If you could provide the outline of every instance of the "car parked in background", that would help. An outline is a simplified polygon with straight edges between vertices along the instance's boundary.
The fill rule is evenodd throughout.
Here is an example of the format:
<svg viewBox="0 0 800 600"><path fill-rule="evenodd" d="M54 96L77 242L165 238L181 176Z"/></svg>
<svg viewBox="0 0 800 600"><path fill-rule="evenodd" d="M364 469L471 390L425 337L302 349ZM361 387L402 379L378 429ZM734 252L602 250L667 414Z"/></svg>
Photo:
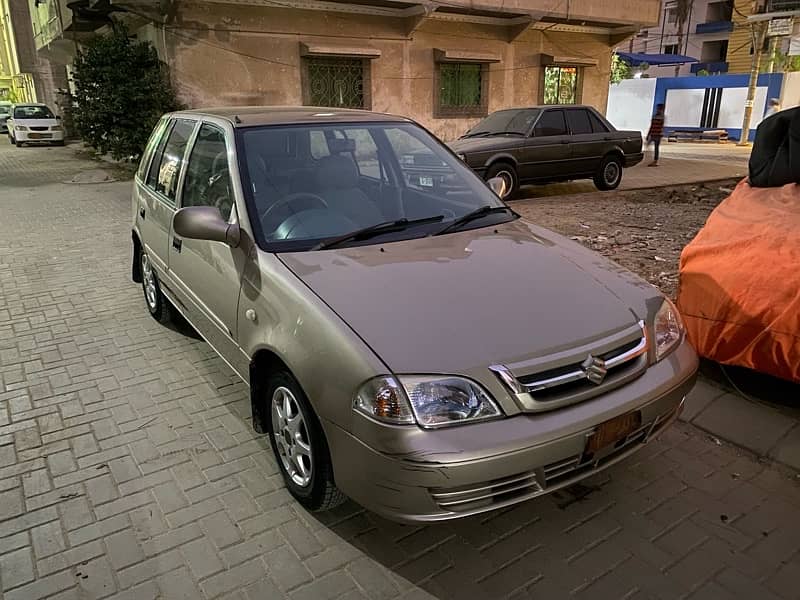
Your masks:
<svg viewBox="0 0 800 600"><path fill-rule="evenodd" d="M27 143L50 143L56 145L64 145L64 132L60 117L56 116L47 105L36 103L16 104L12 107L11 117L7 120L9 141L19 147Z"/></svg>
<svg viewBox="0 0 800 600"><path fill-rule="evenodd" d="M8 133L7 121L11 114L12 103L4 101L0 101L0 133Z"/></svg>
<svg viewBox="0 0 800 600"><path fill-rule="evenodd" d="M492 190L438 140L416 123L401 117L341 109L240 107L168 114L157 125L136 173L132 197L133 279L142 285L147 311L165 323L175 311L184 316L249 387L253 426L267 435L288 491L308 510L327 510L348 497L393 520L416 522L442 521L505 507L572 484L630 455L675 420L694 381L698 364L675 307L656 288L578 244L523 219L499 199L504 181L491 180ZM448 182L442 187L420 171L428 169Z"/></svg>
<svg viewBox="0 0 800 600"><path fill-rule="evenodd" d="M487 180L498 176L506 182L508 196L514 195L521 185L556 182L591 178L599 190L611 190L619 186L624 169L640 162L643 158L641 133L637 131L618 131L591 106L544 106L502 110L491 114L477 124L459 139L449 144L453 151L480 176Z"/></svg>

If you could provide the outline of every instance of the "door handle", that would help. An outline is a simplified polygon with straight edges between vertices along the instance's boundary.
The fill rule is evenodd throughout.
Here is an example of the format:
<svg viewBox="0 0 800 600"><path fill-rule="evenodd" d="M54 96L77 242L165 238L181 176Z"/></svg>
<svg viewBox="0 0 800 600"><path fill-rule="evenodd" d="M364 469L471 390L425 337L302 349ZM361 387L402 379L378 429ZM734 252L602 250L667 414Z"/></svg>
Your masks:
<svg viewBox="0 0 800 600"><path fill-rule="evenodd" d="M182 248L182 242L181 238L173 237L172 245L175 250L180 253Z"/></svg>
<svg viewBox="0 0 800 600"><path fill-rule="evenodd" d="M143 219L144 219L146 214L146 210L145 207L141 206L139 210L139 216Z"/></svg>

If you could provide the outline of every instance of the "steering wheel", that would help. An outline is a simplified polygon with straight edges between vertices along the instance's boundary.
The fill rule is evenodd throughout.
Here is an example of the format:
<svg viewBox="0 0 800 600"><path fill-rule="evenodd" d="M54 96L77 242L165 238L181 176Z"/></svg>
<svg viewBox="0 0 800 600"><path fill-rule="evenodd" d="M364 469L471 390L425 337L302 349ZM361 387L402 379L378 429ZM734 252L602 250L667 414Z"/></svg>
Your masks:
<svg viewBox="0 0 800 600"><path fill-rule="evenodd" d="M302 198L306 198L311 200L318 204L321 204L326 209L330 208L328 204L321 196L308 192L297 192L288 195L272 204L261 216L260 219L263 226L268 216L279 207L282 207L292 202Z"/></svg>

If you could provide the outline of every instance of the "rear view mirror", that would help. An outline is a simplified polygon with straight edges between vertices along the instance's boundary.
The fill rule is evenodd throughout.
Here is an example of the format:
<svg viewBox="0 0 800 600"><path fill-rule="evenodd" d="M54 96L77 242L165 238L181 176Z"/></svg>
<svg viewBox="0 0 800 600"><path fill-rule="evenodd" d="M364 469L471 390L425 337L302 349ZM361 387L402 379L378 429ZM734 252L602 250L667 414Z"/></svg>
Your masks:
<svg viewBox="0 0 800 600"><path fill-rule="evenodd" d="M504 198L507 192L507 186L506 181L502 178L498 177L494 177L489 179L487 183L490 189L500 198Z"/></svg>
<svg viewBox="0 0 800 600"><path fill-rule="evenodd" d="M229 223L223 219L218 208L206 206L184 207L176 212L173 221L173 227L176 234L184 238L223 242L232 247L237 247L240 242L240 229L238 225Z"/></svg>

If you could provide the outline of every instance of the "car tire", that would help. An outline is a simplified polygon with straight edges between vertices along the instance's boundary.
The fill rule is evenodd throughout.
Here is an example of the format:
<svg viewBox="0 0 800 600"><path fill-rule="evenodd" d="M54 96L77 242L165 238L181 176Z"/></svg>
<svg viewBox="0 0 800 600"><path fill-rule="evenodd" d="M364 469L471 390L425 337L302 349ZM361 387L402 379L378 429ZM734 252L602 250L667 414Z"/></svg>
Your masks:
<svg viewBox="0 0 800 600"><path fill-rule="evenodd" d="M23 142L14 140L14 142L17 148L22 148L23 146Z"/></svg>
<svg viewBox="0 0 800 600"><path fill-rule="evenodd" d="M147 254L143 250L139 257L141 267L142 279L142 287L146 305L152 317L160 323L165 324L171 321L171 308L168 301L161 291L156 272Z"/></svg>
<svg viewBox="0 0 800 600"><path fill-rule="evenodd" d="M597 172L594 177L594 184L599 190L606 191L616 189L621 183L623 171L623 166L621 157L614 155L608 155L603 159Z"/></svg>
<svg viewBox="0 0 800 600"><path fill-rule="evenodd" d="M269 405L265 413L268 421L266 429L275 458L287 488L293 497L306 509L313 512L326 511L345 502L348 498L336 487L333 477L333 467L326 439L320 423L300 385L288 371L279 371L269 376L264 388L265 392L264 400Z"/></svg>
<svg viewBox="0 0 800 600"><path fill-rule="evenodd" d="M509 163L503 162L497 162L490 166L486 173L486 181L496 177L500 177L506 181L508 190L503 198L505 200L513 198L519 190L519 179L515 167Z"/></svg>

